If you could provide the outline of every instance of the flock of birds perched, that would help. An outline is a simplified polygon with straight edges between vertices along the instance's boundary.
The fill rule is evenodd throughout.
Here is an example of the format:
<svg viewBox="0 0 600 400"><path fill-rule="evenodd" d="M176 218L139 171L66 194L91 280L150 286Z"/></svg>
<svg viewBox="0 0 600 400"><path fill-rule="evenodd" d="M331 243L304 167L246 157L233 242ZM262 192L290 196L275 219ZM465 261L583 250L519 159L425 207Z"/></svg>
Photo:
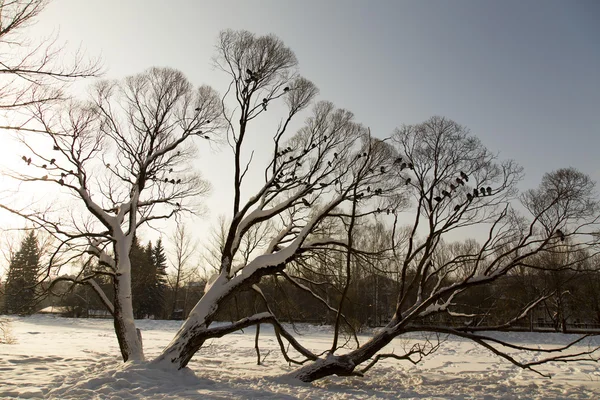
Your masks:
<svg viewBox="0 0 600 400"><path fill-rule="evenodd" d="M244 79L245 85L242 89L242 94L247 94L249 87L251 83L258 83L261 77L260 74L255 72L248 68L246 70L247 77ZM263 98L261 104L263 111L267 111L267 107L269 100L268 98ZM291 89L290 88L286 86L282 91L287 92Z"/></svg>
<svg viewBox="0 0 600 400"><path fill-rule="evenodd" d="M443 189L434 199L438 204L445 198L451 199L452 195L450 194L458 189L457 185L464 186L469 180L468 176L465 172L459 171L460 176L455 178L456 186L453 182L449 186L450 191ZM488 187L474 188L472 192L468 192L466 196L469 203L479 196L483 197L492 195L492 189L489 185ZM281 189L281 183L290 183L298 178L293 174L286 180L284 173L280 172L278 176L273 180L273 184L277 190ZM400 172L406 168L414 171L414 164L403 162L402 157L397 157L392 165L399 167ZM289 146L276 153L277 157L284 156L294 150ZM164 177L164 183L180 184L183 180ZM387 215L393 213L394 215L397 210L388 208L383 210L379 207L375 211L380 214L385 211ZM381 195L383 191L379 188L372 190L370 186L367 186L366 190L367 194L372 192L376 195ZM565 234L558 228L555 233L561 241L565 241ZM61 172L61 177L58 181L59 185L64 185L64 180L67 176L66 172ZM32 165L32 157L22 156L22 160L28 165ZM320 187L324 188L331 184L337 184L337 179L329 183L319 182ZM301 198L301 202L307 207L311 207L311 203L305 198ZM314 142L310 147L304 150L303 156L316 147ZM357 154L357 158L365 157L369 155L366 152ZM364 198L364 193L360 192L356 194L356 199ZM49 160L49 165L55 165L56 159L54 158ZM386 172L386 168L382 165L379 170L382 174ZM453 208L455 212L460 211L461 205L457 205ZM411 182L411 178L406 178L405 183L408 186ZM52 150L59 151L59 147L55 145ZM47 163L40 166L44 169L48 168ZM44 175L41 179L48 180L48 175ZM334 159L338 159L338 153L334 153ZM331 167L332 163L328 160L328 166ZM170 168L169 173L173 173L173 168ZM75 174L71 169L68 174ZM296 166L302 165L298 160ZM106 168L110 168L110 164L106 164ZM327 140L327 136L324 136L323 141ZM295 159L291 155L290 160ZM207 119L206 123L211 123ZM205 139L210 139L206 135ZM286 86L285 91L289 90ZM176 206L180 207L179 202ZM370 172L374 172L371 168ZM312 193L311 189L308 193ZM255 77L250 80L258 78Z"/></svg>
<svg viewBox="0 0 600 400"><path fill-rule="evenodd" d="M456 185L452 183L448 186L449 191L444 189L433 199L438 203L442 202L445 198L451 199L453 193L458 189L458 185L463 186L470 180L466 172L460 171L459 176L455 178ZM489 185L488 187L474 188L473 191L466 194L467 199L469 203L479 196L483 197L492 195L492 189ZM251 83L257 83L261 79L260 75L248 68L246 70L247 76L244 80L246 85L242 88L242 93L246 94ZM289 178L285 179L282 171L273 181L273 184L276 189L281 189L281 183L290 183L297 179L294 172ZM393 165L401 171L407 168L414 171L414 163L403 162L402 157L397 157L394 162ZM276 153L277 158L283 156L293 151L292 147L287 147L281 151ZM164 183L180 184L183 180L164 177ZM387 215L393 213L397 210L388 208L383 211L379 206L375 212L380 213L385 211ZM558 228L555 233L559 237L561 241L565 241L565 234ZM28 165L32 165L32 157L22 156L22 160ZM261 105L266 112L269 99L263 97ZM337 179L329 183L319 182L320 187L324 188L331 184L337 184ZM303 155L307 154L310 150L315 149L318 144L314 143L308 148L304 150ZM60 185L64 185L64 179L68 175L62 171L61 177L58 181ZM203 135L201 129L195 133L205 139L210 140L209 135ZM310 202L305 198L301 198L301 202L307 207L311 206ZM372 191L376 195L381 195L383 191L379 188ZM357 199L364 197L364 193L360 192L355 195ZM411 184L411 178L409 177L404 180L406 185ZM382 174L386 172L386 168L382 165L379 170ZM366 157L368 153L357 154L357 158ZM49 161L50 165L55 165L56 159L53 158ZM461 205L457 205L453 208L455 212L460 210ZM296 161L296 167L302 167L301 161ZM54 145L52 150L61 151L58 146ZM366 192L371 193L371 187L367 185ZM47 163L40 166L44 169L48 168ZM41 179L48 180L48 175L44 175ZM327 162L329 167L333 166L331 160ZM283 91L288 92L291 88L285 87ZM338 159L338 153L334 153L334 159ZM194 110L197 112L202 111L199 107ZM327 141L327 136L324 136L323 140ZM173 172L172 167L168 172ZM295 159L291 155L290 160ZM110 164L105 164L109 168ZM74 174L71 169L70 174ZM205 121L209 124L210 120ZM370 172L374 172L371 168Z"/></svg>
<svg viewBox="0 0 600 400"><path fill-rule="evenodd" d="M57 181L61 186L65 184L65 178L69 175L74 175L74 171L70 169L69 173L61 172L59 181ZM182 179L177 179L164 177L164 183L178 184L182 183ZM29 166L32 162L32 158L24 155L20 158ZM50 166L55 165L57 159L53 158L49 160ZM55 151L60 151L60 147L54 144L53 149ZM48 164L42 164L40 168L46 169L48 168ZM41 177L42 180L46 180L49 178L48 174ZM110 168L111 164L106 162L105 167ZM169 168L169 173L173 173L173 168ZM205 123L211 123L208 119ZM209 139L207 135L205 138ZM179 155L181 152L176 153Z"/></svg>

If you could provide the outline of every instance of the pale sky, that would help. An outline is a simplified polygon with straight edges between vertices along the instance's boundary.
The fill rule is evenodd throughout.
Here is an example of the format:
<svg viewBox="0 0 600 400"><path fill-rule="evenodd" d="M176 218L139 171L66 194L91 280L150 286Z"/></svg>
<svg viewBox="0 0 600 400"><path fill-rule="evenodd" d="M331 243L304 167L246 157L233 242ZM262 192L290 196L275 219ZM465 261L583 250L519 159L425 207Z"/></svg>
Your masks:
<svg viewBox="0 0 600 400"><path fill-rule="evenodd" d="M296 53L300 63L300 73L321 88L319 99L328 100L355 113L357 120L370 128L374 136L385 137L399 125L418 123L433 115L442 115L469 127L491 150L500 152L500 158L512 158L524 167L527 175L522 188L534 187L543 174L558 168L572 166L600 180L600 23L600 1L431 1L206 1L106 0L100 1L54 0L30 32L35 38L59 30L61 39L76 47L81 44L91 56L101 55L109 78L119 78L142 71L152 66L169 66L183 71L194 84L209 84L222 93L226 87L223 74L212 67L211 61L218 32L225 29L245 29L258 34L275 33ZM213 184L214 190L207 204L212 217L231 210L231 170L225 161L230 153L224 148L220 151L203 151L197 166ZM270 143L270 131L255 131L255 143ZM273 125L274 120L265 120L265 130Z"/></svg>

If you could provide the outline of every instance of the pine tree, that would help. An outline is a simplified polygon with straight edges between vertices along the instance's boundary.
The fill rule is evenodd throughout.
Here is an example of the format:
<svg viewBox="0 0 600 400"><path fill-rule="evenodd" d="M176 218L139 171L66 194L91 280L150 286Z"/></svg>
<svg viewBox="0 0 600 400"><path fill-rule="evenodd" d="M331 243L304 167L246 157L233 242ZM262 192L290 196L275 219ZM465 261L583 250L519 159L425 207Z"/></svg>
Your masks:
<svg viewBox="0 0 600 400"><path fill-rule="evenodd" d="M152 273L153 265L151 257L151 243L145 248L139 244L139 240L135 237L132 244L130 254L132 281L133 310L136 318L145 318L148 314L149 303L148 296L148 287L152 285Z"/></svg>
<svg viewBox="0 0 600 400"><path fill-rule="evenodd" d="M11 314L31 314L34 310L34 305L36 290L36 285L39 271L40 257L40 253L37 240L33 231L30 231L28 235L22 240L20 249L11 257L6 285L5 302L5 312Z"/></svg>
<svg viewBox="0 0 600 400"><path fill-rule="evenodd" d="M153 311L154 297L154 289L156 284L155 279L155 266L153 262L153 250L152 243L150 241L143 250L143 260L142 269L143 281L142 298L140 302L140 317L145 318L154 315Z"/></svg>
<svg viewBox="0 0 600 400"><path fill-rule="evenodd" d="M165 294L167 286L166 273L166 257L164 248L161 238L154 247L150 241L145 247L141 246L136 238L133 243L130 255L131 259L133 306L135 318L141 318L152 317L161 318L164 312Z"/></svg>
<svg viewBox="0 0 600 400"><path fill-rule="evenodd" d="M167 266L167 260L162 240L160 237L152 251L152 258L154 266L154 292L152 298L152 314L156 317L164 317L166 308L165 305L166 301L167 279L167 274L166 270Z"/></svg>

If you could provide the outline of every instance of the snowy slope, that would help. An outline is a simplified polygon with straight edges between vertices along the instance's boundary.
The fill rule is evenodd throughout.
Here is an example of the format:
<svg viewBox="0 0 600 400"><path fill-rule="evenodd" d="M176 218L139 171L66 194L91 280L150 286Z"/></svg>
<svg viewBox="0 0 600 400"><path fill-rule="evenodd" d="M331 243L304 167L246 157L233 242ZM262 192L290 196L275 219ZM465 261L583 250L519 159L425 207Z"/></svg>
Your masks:
<svg viewBox="0 0 600 400"><path fill-rule="evenodd" d="M576 363L552 365L543 369L556 375L550 380L517 368L469 342L451 337L442 345L442 349L417 367L405 362L389 361L382 362L372 369L365 378L346 378L332 377L308 385L280 377L292 370L278 353L278 347L271 328L261 328L261 352L268 355L263 366L257 366L254 348L254 329L213 341L196 356L185 370L174 372L151 368L141 363L122 364L118 357L119 350L110 320L65 319L46 316L35 316L27 318L12 318L12 332L17 344L0 344L0 398L43 398L127 399L138 398L177 399L185 398L232 399L270 398L275 399L372 399L423 398L453 399L476 398L499 399L526 398L537 399L588 399L600 397L600 371L597 364ZM180 324L172 321L140 321L147 357L152 358L169 342ZM313 350L323 350L328 347L331 331L326 327L301 326L301 342ZM545 345L565 343L569 338L559 334L503 333L522 343ZM389 350L401 348L418 340L416 336L409 339L397 339Z"/></svg>

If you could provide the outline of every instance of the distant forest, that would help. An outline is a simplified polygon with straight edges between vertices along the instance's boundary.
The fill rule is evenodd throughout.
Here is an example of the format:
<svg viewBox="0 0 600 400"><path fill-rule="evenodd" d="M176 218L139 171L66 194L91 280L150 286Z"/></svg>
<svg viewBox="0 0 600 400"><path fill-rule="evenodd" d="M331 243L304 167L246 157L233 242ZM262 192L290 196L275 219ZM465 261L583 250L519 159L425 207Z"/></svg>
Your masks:
<svg viewBox="0 0 600 400"><path fill-rule="evenodd" d="M436 314L422 320L424 324L479 326L502 329L501 321L518 309L525 307L543 294L547 294L544 300L535 306L530 313L510 329L566 331L600 329L600 282L597 271L600 267L600 257L569 253L566 246L565 251L539 254L532 262L541 268L518 269L487 286L461 294L455 300L455 313L452 319ZM56 282L51 286L42 278L45 270L40 261L49 257L39 245L35 231L29 230L10 260L5 280L0 283L0 305L3 313L26 315L42 311L77 318L109 318L110 314L92 287L65 281ZM203 294L206 281L198 271L186 271L183 278L175 265L169 265L162 240L141 244L136 238L131 250L132 292L135 318L170 319L185 319ZM260 282L264 295L279 299L272 307L284 321L323 324L333 324L335 314L329 313L325 303L339 301L345 277L342 259L328 258L311 262L310 268L304 265L305 288L281 277L267 277ZM348 302L344 314L351 326L359 331L365 327L383 326L392 318L400 289L398 275L400 271L384 269L356 258L353 262L352 281L347 296ZM234 321L246 315L264 311L262 299L253 291L249 290L234 294L219 311L217 320ZM473 242L443 244L439 257L448 257L457 252L466 250ZM361 237L378 237L385 228L381 225L364 227ZM114 291L110 276L96 282L111 297ZM377 251L377 244L375 240L370 245L372 251ZM95 269L90 263L83 271ZM445 284L453 283L450 276ZM465 264L463 271L469 270Z"/></svg>

